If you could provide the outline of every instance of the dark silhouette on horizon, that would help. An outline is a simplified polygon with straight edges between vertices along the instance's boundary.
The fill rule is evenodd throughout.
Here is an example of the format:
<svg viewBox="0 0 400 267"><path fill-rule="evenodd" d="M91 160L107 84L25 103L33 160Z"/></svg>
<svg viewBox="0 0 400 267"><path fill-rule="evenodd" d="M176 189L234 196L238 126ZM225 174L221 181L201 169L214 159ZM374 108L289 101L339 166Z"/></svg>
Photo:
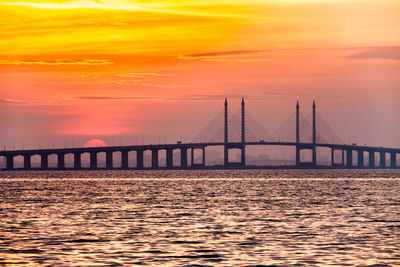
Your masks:
<svg viewBox="0 0 400 267"><path fill-rule="evenodd" d="M189 143L179 142L172 144L92 147L2 151L0 151L0 157L6 157L6 170L63 170L104 169L108 170L117 169L133 169L137 170L150 169L156 170L161 169L167 170L174 169L299 169L334 168L340 169L349 168L400 168L397 163L397 154L400 154L400 148L387 148L344 144L341 139L316 111L316 105L314 100L312 107L312 116L311 121L301 114L299 102L296 103L296 112L272 135L259 123L253 117L245 108L245 102L243 97L240 111L235 114L229 113L227 97L225 99L224 110L217 115L204 130ZM246 146L258 146L290 146L296 148L295 165L277 166L246 165ZM224 158L223 165L206 166L206 147L224 146ZM317 146L331 149L331 166L325 166L317 165ZM230 162L228 152L232 149L239 149L241 156L239 162ZM115 167L113 163L113 152L121 152L121 167ZM312 150L312 161L302 161L301 150ZM144 167L144 151L151 151L151 167ZM166 166L159 166L159 150L166 150ZM90 158L89 168L83 168L81 155L89 152ZM136 152L136 167L129 167L129 154L132 150ZM98 167L98 153L105 153L106 157L105 168ZM73 154L73 168L66 168L65 159L66 154ZM32 168L31 158L36 155L40 155L40 168ZM23 156L23 168L15 168L13 159L18 156ZM49 155L57 155L57 166L49 169ZM175 149L180 151L180 165L176 167L173 163ZM194 162L194 150L201 150L201 162ZM341 163L335 163L334 151L341 151ZM375 164L375 153L379 153L379 165ZM368 153L368 166L364 162L364 153ZM353 162L353 152L357 153L357 162ZM390 154L390 164L386 163L386 154ZM187 156L190 150L190 158Z"/></svg>

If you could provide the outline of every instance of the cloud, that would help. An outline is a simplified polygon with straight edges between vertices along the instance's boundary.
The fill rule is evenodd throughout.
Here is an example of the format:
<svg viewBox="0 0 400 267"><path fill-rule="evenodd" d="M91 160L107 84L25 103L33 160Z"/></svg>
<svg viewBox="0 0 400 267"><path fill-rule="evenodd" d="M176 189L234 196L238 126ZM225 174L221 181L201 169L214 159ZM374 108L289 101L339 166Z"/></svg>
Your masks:
<svg viewBox="0 0 400 267"><path fill-rule="evenodd" d="M384 46L380 47L374 47L366 48L362 51L353 53L347 56L347 58L354 59L383 59L396 60L400 60L400 46Z"/></svg>
<svg viewBox="0 0 400 267"><path fill-rule="evenodd" d="M16 99L4 98L0 98L0 105L60 105L60 103L56 102L51 102L37 101L33 101Z"/></svg>
<svg viewBox="0 0 400 267"><path fill-rule="evenodd" d="M262 52L265 50L234 50L232 51L224 51L216 52L202 53L187 55L187 57L197 58L200 57L218 57L233 56L247 54L252 54Z"/></svg>
<svg viewBox="0 0 400 267"><path fill-rule="evenodd" d="M54 60L0 60L0 65L49 65L53 66L60 65L107 65L116 63L110 60L98 59L56 59Z"/></svg>
<svg viewBox="0 0 400 267"><path fill-rule="evenodd" d="M156 97L150 96L145 96L127 97L117 97L99 96L76 96L75 99L88 100L141 100L156 99Z"/></svg>
<svg viewBox="0 0 400 267"><path fill-rule="evenodd" d="M207 101L222 100L226 98L224 97L239 99L243 97L250 98L253 96L249 95L245 95L247 96L236 94L190 94L186 95L183 95L169 98L169 100L182 100L201 101Z"/></svg>
<svg viewBox="0 0 400 267"><path fill-rule="evenodd" d="M328 98L340 98L344 96L337 94L316 94L308 93L310 94L304 93L300 94L285 92L267 91L269 92L264 92L264 95L274 96L278 96L297 97L309 97Z"/></svg>
<svg viewBox="0 0 400 267"><path fill-rule="evenodd" d="M260 53L268 51L269 50L230 50L228 51L208 52L204 53L200 53L185 55L179 55L178 58L181 59L195 59L205 61L238 61L242 62L255 61L247 58L244 58L244 56L248 56L253 54Z"/></svg>
<svg viewBox="0 0 400 267"><path fill-rule="evenodd" d="M175 74L161 73L147 73L140 72L136 73L125 73L117 74L117 76L129 78L136 78L153 77L167 77L172 76Z"/></svg>

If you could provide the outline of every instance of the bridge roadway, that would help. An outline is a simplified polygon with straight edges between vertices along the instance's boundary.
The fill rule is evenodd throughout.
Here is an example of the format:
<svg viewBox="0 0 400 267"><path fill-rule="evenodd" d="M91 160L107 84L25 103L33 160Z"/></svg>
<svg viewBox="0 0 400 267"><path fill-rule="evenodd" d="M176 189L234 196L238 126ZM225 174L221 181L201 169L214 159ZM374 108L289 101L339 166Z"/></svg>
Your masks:
<svg viewBox="0 0 400 267"><path fill-rule="evenodd" d="M224 161L224 165L214 166L206 166L205 162L206 152L204 148L214 146L224 146L229 149L236 148L242 149L243 154L243 143L185 143L163 144L138 145L130 146L117 146L95 147L43 149L27 150L0 151L0 158L5 157L6 161L5 170L60 170L71 169L75 170L86 169L217 169L238 169L242 168L251 169L274 168L297 168L302 169L325 168L335 168L339 169L346 168L400 168L397 162L397 154L400 154L400 148L390 148L354 145L284 142L246 142L245 146L261 145L266 146L294 146L298 151L307 149L315 151L317 147L323 147L331 149L331 166L325 166L317 165L317 158L311 162L302 162L300 158L300 153L296 153L296 165L290 166L257 166L247 165L242 162L236 163L232 163L228 160ZM196 163L188 164L188 151L190 150L192 160L194 157L194 150L199 149L202 151L202 163ZM106 164L105 168L98 167L97 153L106 153ZM66 168L65 163L65 154L74 154L74 167L70 168ZM121 167L113 167L113 152L121 152ZM87 168L82 168L81 154L89 153L90 157L90 166ZM151 151L151 167L144 168L144 151ZM159 166L159 150L166 150L166 166ZM136 167L129 167L129 151L136 151ZM173 150L180 150L180 165L176 167L173 163ZM32 168L31 157L36 155L40 155L40 168ZM14 158L21 155L24 159L24 164L22 168L15 168ZM50 168L48 162L49 155L57 155L57 167ZM335 163L334 154L336 150L341 151L342 158L340 163ZM364 153L368 153L368 164L364 164ZM375 164L375 153L379 153L379 164ZM353 162L353 152L357 152L357 163ZM386 154L390 154L390 163L386 164Z"/></svg>

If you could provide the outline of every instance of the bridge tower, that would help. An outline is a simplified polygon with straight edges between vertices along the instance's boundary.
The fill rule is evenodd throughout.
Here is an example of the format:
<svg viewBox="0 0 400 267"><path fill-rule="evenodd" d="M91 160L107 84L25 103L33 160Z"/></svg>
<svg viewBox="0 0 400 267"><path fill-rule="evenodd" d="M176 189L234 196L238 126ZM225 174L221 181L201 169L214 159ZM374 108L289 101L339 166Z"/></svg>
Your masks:
<svg viewBox="0 0 400 267"><path fill-rule="evenodd" d="M227 166L229 161L228 158L229 157L228 150L228 105L227 98L225 98L225 102L224 117L224 166Z"/></svg>
<svg viewBox="0 0 400 267"><path fill-rule="evenodd" d="M245 136L245 105L244 98L242 98L241 107L241 128L241 162L242 166L244 166L246 165L245 148L245 141L246 143Z"/></svg>
<svg viewBox="0 0 400 267"><path fill-rule="evenodd" d="M316 145L316 108L315 101L313 101L313 118L312 141L312 165L315 167L317 164Z"/></svg>
<svg viewBox="0 0 400 267"><path fill-rule="evenodd" d="M299 147L300 141L300 132L299 111L299 103L297 100L296 109L296 166L299 167L300 165L300 145Z"/></svg>

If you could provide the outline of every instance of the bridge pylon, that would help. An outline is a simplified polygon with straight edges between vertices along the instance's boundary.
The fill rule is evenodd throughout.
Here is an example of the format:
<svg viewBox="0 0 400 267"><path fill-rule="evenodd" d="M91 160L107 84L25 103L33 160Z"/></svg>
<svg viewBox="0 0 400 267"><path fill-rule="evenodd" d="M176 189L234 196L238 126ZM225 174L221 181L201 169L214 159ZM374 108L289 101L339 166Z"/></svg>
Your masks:
<svg viewBox="0 0 400 267"><path fill-rule="evenodd" d="M224 166L227 166L229 162L229 158L228 139L228 105L227 98L225 98L224 111Z"/></svg>

